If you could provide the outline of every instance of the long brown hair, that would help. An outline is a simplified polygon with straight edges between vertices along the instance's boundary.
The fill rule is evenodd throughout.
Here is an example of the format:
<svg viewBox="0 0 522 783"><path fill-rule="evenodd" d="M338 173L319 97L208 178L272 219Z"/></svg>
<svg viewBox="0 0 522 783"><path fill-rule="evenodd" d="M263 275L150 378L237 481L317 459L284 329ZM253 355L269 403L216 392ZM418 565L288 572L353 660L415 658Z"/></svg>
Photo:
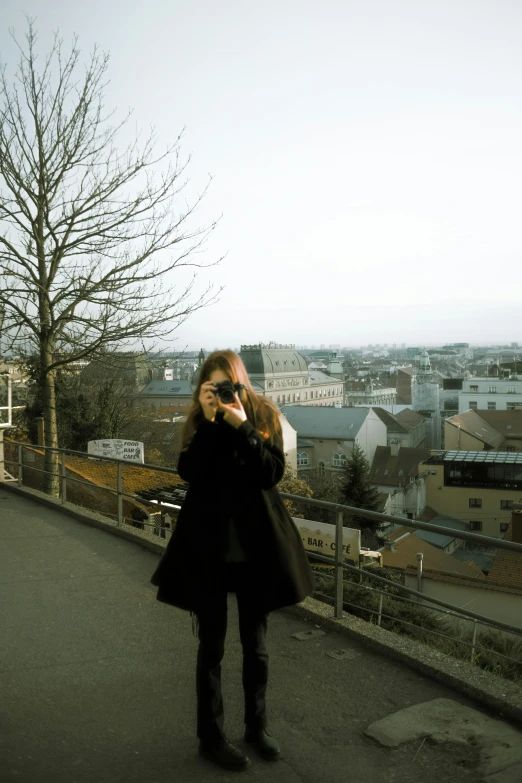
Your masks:
<svg viewBox="0 0 522 783"><path fill-rule="evenodd" d="M242 383L248 391L241 389L239 396L248 419L265 438L273 445L275 436L282 438L282 431L277 406L270 400L254 392L245 367L241 359L235 352L228 350L212 352L207 358L201 368L197 386L194 392L192 405L183 429L182 438L182 448L186 449L204 416L203 410L199 401L199 397L202 384L209 380L211 374L216 370L221 370L228 376L233 383Z"/></svg>

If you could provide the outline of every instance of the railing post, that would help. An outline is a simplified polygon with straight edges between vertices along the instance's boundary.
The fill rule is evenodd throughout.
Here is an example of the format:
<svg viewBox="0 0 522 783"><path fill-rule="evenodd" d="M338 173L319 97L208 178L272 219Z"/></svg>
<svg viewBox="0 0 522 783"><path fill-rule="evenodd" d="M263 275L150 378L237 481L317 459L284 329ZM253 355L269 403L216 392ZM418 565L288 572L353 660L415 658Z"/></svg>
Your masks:
<svg viewBox="0 0 522 783"><path fill-rule="evenodd" d="M67 500L66 479L66 469L65 452L62 452L61 467L61 482L62 486L61 497L62 504L65 504Z"/></svg>
<svg viewBox="0 0 522 783"><path fill-rule="evenodd" d="M22 486L22 452L23 446L19 444L18 449L18 486Z"/></svg>
<svg viewBox="0 0 522 783"><path fill-rule="evenodd" d="M335 560L336 562L335 573L335 587L334 610L334 617L340 620L343 616L343 600L344 596L343 587L343 534L343 510L337 511L336 528Z"/></svg>
<svg viewBox="0 0 522 783"><path fill-rule="evenodd" d="M382 613L383 603L383 595L381 592L379 602L378 616L378 620L377 624L380 628L381 624Z"/></svg>
<svg viewBox="0 0 522 783"><path fill-rule="evenodd" d="M122 463L118 461L117 474L117 520L118 526L122 525L123 520L122 493Z"/></svg>
<svg viewBox="0 0 522 783"><path fill-rule="evenodd" d="M474 618L473 623L474 623L473 628L472 644L471 655L471 663L474 664L475 654L476 641L477 631L477 622L479 622L475 619Z"/></svg>
<svg viewBox="0 0 522 783"><path fill-rule="evenodd" d="M417 565L417 592L422 593L422 585L423 563L423 553L416 553ZM418 602L422 604L422 599L418 597Z"/></svg>

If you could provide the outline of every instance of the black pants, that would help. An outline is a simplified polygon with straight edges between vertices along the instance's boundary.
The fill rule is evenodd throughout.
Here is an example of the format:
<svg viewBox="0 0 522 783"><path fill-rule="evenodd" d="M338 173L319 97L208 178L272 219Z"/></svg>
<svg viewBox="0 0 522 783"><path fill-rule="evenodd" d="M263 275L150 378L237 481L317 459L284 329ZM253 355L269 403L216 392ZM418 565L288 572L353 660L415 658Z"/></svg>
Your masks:
<svg viewBox="0 0 522 783"><path fill-rule="evenodd" d="M223 658L227 625L227 592L237 592L240 637L243 650L243 661L242 678L244 693L244 723L253 730L267 727L265 697L268 680L268 653L266 647L267 615L260 608L248 584L248 565L244 563L226 563L225 577L221 587L215 590L204 609L197 613L199 642L196 677L197 695L197 737L211 742L224 736L224 714L221 684L221 662Z"/></svg>

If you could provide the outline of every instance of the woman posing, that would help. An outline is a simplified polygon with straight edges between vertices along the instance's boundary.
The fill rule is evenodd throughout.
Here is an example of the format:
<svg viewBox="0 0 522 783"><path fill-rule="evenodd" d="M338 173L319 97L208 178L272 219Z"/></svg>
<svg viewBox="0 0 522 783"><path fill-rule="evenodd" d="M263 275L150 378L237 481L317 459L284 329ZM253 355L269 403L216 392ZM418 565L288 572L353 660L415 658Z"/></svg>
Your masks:
<svg viewBox="0 0 522 783"><path fill-rule="evenodd" d="M263 758L276 759L280 753L279 745L268 732L265 697L268 682L267 617L270 612L300 602L314 591L314 580L300 535L276 488L284 473L285 458L279 410L272 402L254 393L241 358L233 351L215 351L202 365L193 404L184 428L178 471L189 487L170 540L151 581L158 588L157 599L191 612L198 630L199 644L196 669L197 729L201 754L226 768L243 768L250 763L248 757L228 740L224 732L224 714L221 687L221 670L227 625L227 594L234 591L237 596L240 638L243 650L243 670L245 741L253 745Z"/></svg>

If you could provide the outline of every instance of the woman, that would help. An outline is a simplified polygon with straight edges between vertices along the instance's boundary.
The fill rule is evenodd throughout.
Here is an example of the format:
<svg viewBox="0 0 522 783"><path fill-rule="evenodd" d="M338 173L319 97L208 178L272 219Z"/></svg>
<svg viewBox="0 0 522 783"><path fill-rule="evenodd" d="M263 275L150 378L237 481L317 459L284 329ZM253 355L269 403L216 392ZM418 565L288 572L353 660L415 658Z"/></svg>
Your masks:
<svg viewBox="0 0 522 783"><path fill-rule="evenodd" d="M221 691L221 668L227 624L227 593L237 593L240 635L243 651L243 671L245 739L266 759L277 759L280 752L278 743L267 731L265 695L268 681L268 653L266 647L267 615L271 611L298 603L314 592L314 580L300 535L275 487L284 474L285 457L278 409L271 401L254 393L240 356L231 351L216 351L209 356L202 366L193 404L184 428L182 447L178 465L179 475L190 485L170 540L151 581L158 588L157 599L189 611L197 622L199 642L196 677L197 703L197 735L200 740L200 754L227 768L243 768L250 763L248 757L230 743L224 733L223 701ZM237 384L232 401L223 402L218 385L226 381Z"/></svg>

